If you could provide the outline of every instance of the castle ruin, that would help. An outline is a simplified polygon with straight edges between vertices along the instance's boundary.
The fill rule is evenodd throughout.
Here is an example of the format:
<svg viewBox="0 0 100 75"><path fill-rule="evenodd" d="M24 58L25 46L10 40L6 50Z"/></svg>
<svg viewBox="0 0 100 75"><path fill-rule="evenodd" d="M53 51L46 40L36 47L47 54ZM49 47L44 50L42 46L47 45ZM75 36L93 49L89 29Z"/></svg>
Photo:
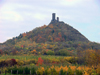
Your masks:
<svg viewBox="0 0 100 75"><path fill-rule="evenodd" d="M52 21L55 22L59 22L59 18L58 16L56 21L55 17L56 19L56 14L54 13L52 13Z"/></svg>

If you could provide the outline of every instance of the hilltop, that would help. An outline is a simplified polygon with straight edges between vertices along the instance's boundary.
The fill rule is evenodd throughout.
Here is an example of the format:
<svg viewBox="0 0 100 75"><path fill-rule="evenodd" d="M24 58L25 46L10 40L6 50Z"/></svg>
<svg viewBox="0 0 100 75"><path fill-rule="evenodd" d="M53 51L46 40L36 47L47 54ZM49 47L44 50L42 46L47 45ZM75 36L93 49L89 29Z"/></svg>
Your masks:
<svg viewBox="0 0 100 75"><path fill-rule="evenodd" d="M61 50L66 50L75 52L73 53L78 52L75 50L79 50L94 49L98 49L96 50L100 49L100 45L96 43L91 42L83 35L77 30L68 24L65 23L61 21L59 21L59 17L58 16L56 21L55 17L56 19L55 15L56 16L54 12L52 15L52 19L50 23L47 25L43 25L45 26L38 27L29 32L21 34L19 36L12 39L8 40L4 43L0 45L0 48L5 51L12 52L15 50L20 52L22 50L25 52L23 53L28 53L33 50L37 50L36 51L41 53L43 54L45 54L47 49L47 51L49 50L54 51L56 53L60 51ZM44 53L43 52L44 50Z"/></svg>
<svg viewBox="0 0 100 75"><path fill-rule="evenodd" d="M84 42L88 42L90 41L77 30L75 29L71 26L61 21L60 22L58 16L56 21L55 16L54 12L52 18L52 19L50 23L48 24L50 25L46 25L36 28L29 32L21 34L17 37L16 36L16 40L19 40L23 38L30 39L32 40L30 41L34 41L38 43L44 43L48 41L49 42L64 42L71 41L76 42L74 41L80 42L78 41Z"/></svg>

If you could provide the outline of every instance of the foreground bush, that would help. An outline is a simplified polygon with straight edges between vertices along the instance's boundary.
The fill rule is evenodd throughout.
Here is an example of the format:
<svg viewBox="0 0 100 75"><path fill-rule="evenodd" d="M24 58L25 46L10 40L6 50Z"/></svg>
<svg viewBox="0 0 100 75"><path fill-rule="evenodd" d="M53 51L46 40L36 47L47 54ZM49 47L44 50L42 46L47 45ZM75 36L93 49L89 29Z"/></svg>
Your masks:
<svg viewBox="0 0 100 75"><path fill-rule="evenodd" d="M23 74L24 71L24 74L30 74L30 70L31 72L31 74L36 74L37 72L37 75L45 75L43 74L48 75L60 75L58 74L63 75L68 75L66 74L71 75L75 75L73 74L78 75L99 75L100 74L99 70L100 71L99 69L100 69L100 68L97 69L92 68L85 66L78 66L80 67L76 66L68 66L62 67L64 66L57 67L59 66L53 66L45 68L44 67L40 67L37 69L36 70L33 66L33 68L23 67L18 67L14 66L16 67L8 68L8 72L11 73L11 69L13 74L17 74L17 72L18 70L18 74Z"/></svg>
<svg viewBox="0 0 100 75"><path fill-rule="evenodd" d="M36 74L36 69L34 67L30 69L31 68L25 67L15 67L17 66L9 68L8 69L8 73L11 73L11 69L12 70L12 74L17 74L17 70L18 72L18 74L24 74L22 73L26 74L30 74L30 70L31 72L31 74Z"/></svg>

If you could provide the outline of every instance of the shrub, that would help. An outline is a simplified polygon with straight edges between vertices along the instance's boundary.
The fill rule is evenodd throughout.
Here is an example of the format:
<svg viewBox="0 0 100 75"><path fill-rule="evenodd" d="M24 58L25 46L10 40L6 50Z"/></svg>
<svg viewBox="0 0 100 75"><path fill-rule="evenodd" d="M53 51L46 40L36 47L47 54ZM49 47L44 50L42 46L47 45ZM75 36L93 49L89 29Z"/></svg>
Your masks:
<svg viewBox="0 0 100 75"><path fill-rule="evenodd" d="M51 68L51 75L58 75L54 67L52 70Z"/></svg>
<svg viewBox="0 0 100 75"><path fill-rule="evenodd" d="M45 75L50 75L51 73L51 69L50 68L46 68L45 73L44 71Z"/></svg>
<svg viewBox="0 0 100 75"><path fill-rule="evenodd" d="M33 67L31 70L32 75L33 74L36 74L36 69Z"/></svg>
<svg viewBox="0 0 100 75"><path fill-rule="evenodd" d="M67 56L69 55L69 52L65 49L61 49L63 50L59 50L57 53L56 51L56 55Z"/></svg>
<svg viewBox="0 0 100 75"><path fill-rule="evenodd" d="M25 74L30 74L30 69L27 67L24 68Z"/></svg>
<svg viewBox="0 0 100 75"><path fill-rule="evenodd" d="M23 74L23 70L24 72L24 74L30 74L30 69L27 67L23 68L21 67L17 68L16 66L14 67L8 68L8 71L10 74L12 69L12 74L17 74L17 70L18 70L18 74Z"/></svg>
<svg viewBox="0 0 100 75"><path fill-rule="evenodd" d="M77 58L73 57L69 60L67 61L71 63L73 64L77 63Z"/></svg>
<svg viewBox="0 0 100 75"><path fill-rule="evenodd" d="M74 73L71 68L68 68L68 75L74 75Z"/></svg>
<svg viewBox="0 0 100 75"><path fill-rule="evenodd" d="M11 66L17 64L16 60L15 59L11 59Z"/></svg>
<svg viewBox="0 0 100 75"><path fill-rule="evenodd" d="M54 55L55 54L54 51L50 50L48 50L47 55Z"/></svg>
<svg viewBox="0 0 100 75"><path fill-rule="evenodd" d="M75 71L76 75L83 75L82 71L78 70Z"/></svg>
<svg viewBox="0 0 100 75"><path fill-rule="evenodd" d="M24 61L16 59L17 63L17 65L22 66L20 65L24 65Z"/></svg>
<svg viewBox="0 0 100 75"><path fill-rule="evenodd" d="M16 66L12 69L12 73L15 74L17 73L18 68ZM11 70L10 69L10 71L11 71Z"/></svg>
<svg viewBox="0 0 100 75"><path fill-rule="evenodd" d="M18 74L23 74L23 68L21 67L19 68L18 69Z"/></svg>
<svg viewBox="0 0 100 75"><path fill-rule="evenodd" d="M62 68L60 71L60 75L66 75L67 73L65 70L64 72Z"/></svg>
<svg viewBox="0 0 100 75"><path fill-rule="evenodd" d="M45 72L44 67L40 67L39 69L38 67L37 74L38 75L43 75L44 72L44 70Z"/></svg>

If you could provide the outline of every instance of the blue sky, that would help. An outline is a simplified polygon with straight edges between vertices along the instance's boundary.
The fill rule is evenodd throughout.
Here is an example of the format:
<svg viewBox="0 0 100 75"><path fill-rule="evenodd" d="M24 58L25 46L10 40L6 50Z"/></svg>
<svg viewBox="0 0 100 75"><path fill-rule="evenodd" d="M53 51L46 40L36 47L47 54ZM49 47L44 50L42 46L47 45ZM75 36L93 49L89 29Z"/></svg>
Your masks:
<svg viewBox="0 0 100 75"><path fill-rule="evenodd" d="M60 21L64 21L66 23L70 25L76 29L80 32L91 41L97 42L100 43L100 10L100 0L0 0L0 43L5 42L7 40L17 36L21 33L27 32L32 30L37 27L39 27L45 24L48 25L50 22L52 17L52 13L56 13L56 16L59 16L60 20Z"/></svg>

